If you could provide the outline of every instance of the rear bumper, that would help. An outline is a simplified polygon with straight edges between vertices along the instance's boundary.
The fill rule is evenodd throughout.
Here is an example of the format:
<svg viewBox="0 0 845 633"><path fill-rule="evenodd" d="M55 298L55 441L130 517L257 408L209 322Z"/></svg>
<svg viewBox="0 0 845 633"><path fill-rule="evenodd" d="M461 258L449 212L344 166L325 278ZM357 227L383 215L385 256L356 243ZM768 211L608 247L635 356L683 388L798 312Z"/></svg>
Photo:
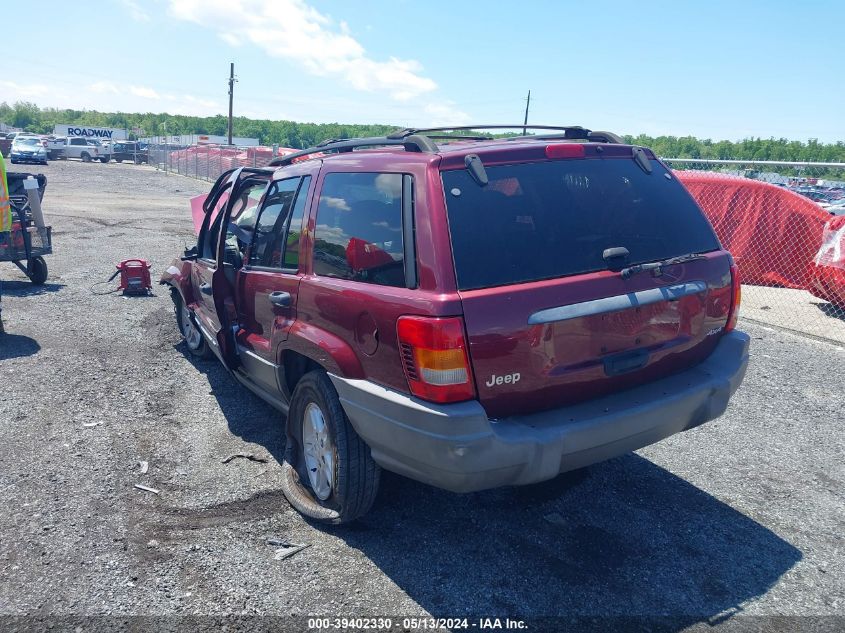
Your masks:
<svg viewBox="0 0 845 633"><path fill-rule="evenodd" d="M738 331L724 336L712 354L701 365L640 387L571 406L493 421L489 420L478 401L438 406L364 380L351 380L331 375L346 413L358 434L369 444L374 460L386 469L435 486L460 493L510 485L521 485L551 479L560 473L596 463L645 446L718 417L725 411L729 398L741 384L747 367L749 337Z"/></svg>

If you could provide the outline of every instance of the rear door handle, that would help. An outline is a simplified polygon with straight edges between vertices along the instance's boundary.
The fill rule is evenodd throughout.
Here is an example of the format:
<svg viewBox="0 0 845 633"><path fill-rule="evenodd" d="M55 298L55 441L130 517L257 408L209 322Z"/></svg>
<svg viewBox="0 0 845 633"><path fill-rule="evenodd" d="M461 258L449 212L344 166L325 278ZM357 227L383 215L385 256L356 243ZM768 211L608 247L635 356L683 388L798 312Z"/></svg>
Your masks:
<svg viewBox="0 0 845 633"><path fill-rule="evenodd" d="M289 292L277 291L278 292L273 292L268 295L269 300L273 305L286 308L291 306L292 301L292 297Z"/></svg>
<svg viewBox="0 0 845 633"><path fill-rule="evenodd" d="M207 295L211 295L213 294L213 290L211 285L207 283L203 283L200 285L200 289L202 293Z"/></svg>

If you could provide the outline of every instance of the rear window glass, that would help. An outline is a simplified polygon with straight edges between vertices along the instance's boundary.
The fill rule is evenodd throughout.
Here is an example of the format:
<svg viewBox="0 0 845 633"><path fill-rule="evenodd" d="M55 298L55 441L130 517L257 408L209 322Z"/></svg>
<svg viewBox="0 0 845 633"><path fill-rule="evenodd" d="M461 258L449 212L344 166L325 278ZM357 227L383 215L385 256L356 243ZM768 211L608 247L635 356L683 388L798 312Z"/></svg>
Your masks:
<svg viewBox="0 0 845 633"><path fill-rule="evenodd" d="M652 174L646 174L633 160L623 159L554 161L487 167L489 185L480 187L464 169L442 173L458 285L461 290L540 280L608 269L601 253L607 248L624 247L630 251L629 265L692 253L701 253L719 249L719 244L707 220L681 184L654 160Z"/></svg>

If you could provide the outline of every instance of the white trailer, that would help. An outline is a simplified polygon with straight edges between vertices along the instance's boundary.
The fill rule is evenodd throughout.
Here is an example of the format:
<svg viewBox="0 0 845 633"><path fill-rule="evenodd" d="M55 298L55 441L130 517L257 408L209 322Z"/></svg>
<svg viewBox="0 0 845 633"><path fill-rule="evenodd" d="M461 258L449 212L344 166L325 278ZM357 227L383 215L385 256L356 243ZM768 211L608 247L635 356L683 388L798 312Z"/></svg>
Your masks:
<svg viewBox="0 0 845 633"><path fill-rule="evenodd" d="M86 126L75 124L57 124L54 128L54 135L60 137L83 137L95 140L109 141L118 140L125 140L127 136L125 129L104 128L100 127Z"/></svg>

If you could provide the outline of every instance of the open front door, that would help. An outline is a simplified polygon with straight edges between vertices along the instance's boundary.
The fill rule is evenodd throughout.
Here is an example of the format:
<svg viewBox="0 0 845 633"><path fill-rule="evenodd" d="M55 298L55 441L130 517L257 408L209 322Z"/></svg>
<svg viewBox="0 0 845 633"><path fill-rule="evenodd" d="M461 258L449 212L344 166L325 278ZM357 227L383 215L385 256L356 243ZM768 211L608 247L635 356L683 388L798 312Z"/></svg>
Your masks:
<svg viewBox="0 0 845 633"><path fill-rule="evenodd" d="M211 276L211 298L217 320L217 327L214 333L218 355L228 370L234 370L241 364L235 341L235 335L240 326L237 307L238 282L247 249L251 241L259 204L273 173L273 169L258 169L242 168L232 173L229 199L213 223L217 228L216 266Z"/></svg>
<svg viewBox="0 0 845 633"><path fill-rule="evenodd" d="M228 204L233 185L237 179L236 170L231 170L222 174L217 180L202 204L203 217L198 236L194 263L191 269L191 294L189 306L195 322L215 354L222 360L221 352L217 338L221 326L213 296L213 276L218 267L218 248L222 218Z"/></svg>

